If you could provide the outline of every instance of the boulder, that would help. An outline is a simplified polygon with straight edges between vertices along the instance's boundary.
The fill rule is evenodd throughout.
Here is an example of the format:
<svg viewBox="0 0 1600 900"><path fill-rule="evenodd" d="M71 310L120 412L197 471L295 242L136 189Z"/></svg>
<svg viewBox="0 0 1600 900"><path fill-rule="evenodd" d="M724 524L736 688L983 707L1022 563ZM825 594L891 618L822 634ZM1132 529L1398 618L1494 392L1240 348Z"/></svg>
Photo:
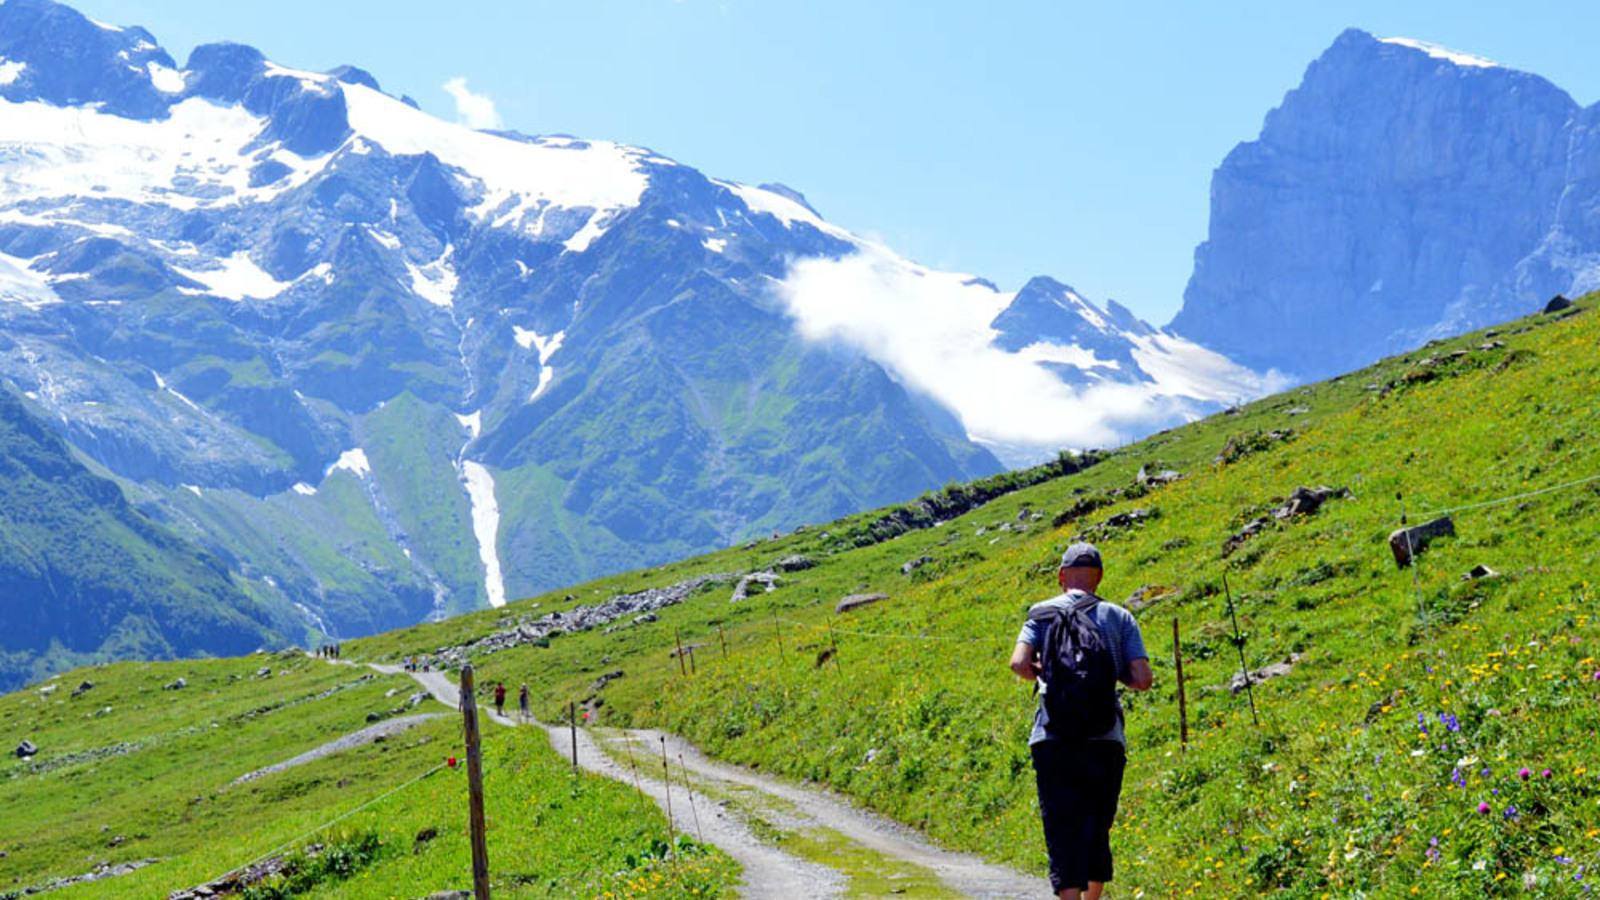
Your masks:
<svg viewBox="0 0 1600 900"><path fill-rule="evenodd" d="M1432 540L1439 537L1455 535L1453 521L1448 515L1410 528L1399 529L1390 534L1389 543L1398 568L1404 568L1410 565L1415 554L1422 552Z"/></svg>
<svg viewBox="0 0 1600 900"><path fill-rule="evenodd" d="M38 750L37 746L28 740L24 740L15 748L15 755L19 758L27 758L37 754Z"/></svg>
<svg viewBox="0 0 1600 900"><path fill-rule="evenodd" d="M85 680L73 691L72 696L74 698L81 696L95 687L94 683Z"/></svg>
<svg viewBox="0 0 1600 900"><path fill-rule="evenodd" d="M933 557L927 555L923 555L902 565L900 570L903 575L909 575L917 569L934 561Z"/></svg>
<svg viewBox="0 0 1600 900"><path fill-rule="evenodd" d="M846 596L838 601L835 608L835 614L842 614L869 605L890 599L889 595L881 593L868 593L866 594L854 594Z"/></svg>
<svg viewBox="0 0 1600 900"><path fill-rule="evenodd" d="M1570 299L1561 294L1557 294L1548 301L1543 310L1544 314L1550 314L1571 308L1574 305Z"/></svg>
<svg viewBox="0 0 1600 900"><path fill-rule="evenodd" d="M1284 504L1272 512L1275 518L1286 519L1302 515L1310 515L1316 513L1322 504L1329 499L1337 498L1350 499L1354 495L1346 488L1335 489L1324 486L1308 488L1302 486L1295 489Z"/></svg>
<svg viewBox="0 0 1600 900"><path fill-rule="evenodd" d="M1467 581L1494 577L1499 574L1495 570L1483 564L1480 564L1475 566L1461 577L1463 581Z"/></svg>
<svg viewBox="0 0 1600 900"><path fill-rule="evenodd" d="M604 688L612 681L624 677L625 673L623 670L615 670L603 674L590 685L589 689L589 693L593 694L598 692Z"/></svg>
<svg viewBox="0 0 1600 900"><path fill-rule="evenodd" d="M270 667L260 667L256 673L256 677L261 678L266 678L271 677L271 671Z"/></svg>
<svg viewBox="0 0 1600 900"><path fill-rule="evenodd" d="M788 572L799 571L811 568L815 565L814 560L802 555L795 554L781 557L774 563L774 567L777 571Z"/></svg>
<svg viewBox="0 0 1600 900"><path fill-rule="evenodd" d="M180 690L187 687L186 678L180 677L173 682L163 686L163 690Z"/></svg>
<svg viewBox="0 0 1600 900"><path fill-rule="evenodd" d="M1302 658L1300 654L1291 653L1284 661L1270 664L1249 674L1249 684L1259 684L1266 680L1287 675ZM1236 694L1245 689L1247 683L1245 676L1241 673L1235 673L1229 685L1230 692Z"/></svg>

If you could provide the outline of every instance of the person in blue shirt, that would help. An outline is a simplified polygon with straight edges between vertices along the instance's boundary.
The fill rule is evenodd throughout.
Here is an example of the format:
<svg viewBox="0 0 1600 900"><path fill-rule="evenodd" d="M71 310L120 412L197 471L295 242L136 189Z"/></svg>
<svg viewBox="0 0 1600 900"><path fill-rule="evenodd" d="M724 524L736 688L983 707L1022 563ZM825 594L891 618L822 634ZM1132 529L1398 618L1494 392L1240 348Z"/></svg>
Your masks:
<svg viewBox="0 0 1600 900"><path fill-rule="evenodd" d="M1030 742L1049 864L1051 886L1060 900L1098 900L1113 874L1109 835L1116 811L1126 759L1125 719L1119 702L1114 724L1107 732L1071 741L1053 735L1041 690ZM1044 608L1078 606L1088 610L1113 657L1118 681L1133 691L1147 691L1154 679L1137 623L1129 611L1094 595L1104 574L1100 553L1092 544L1075 543L1062 555L1057 578L1063 593L1033 606L1017 640L1010 662L1011 670L1024 680L1037 681L1040 670L1038 655L1048 623L1036 621L1033 614Z"/></svg>

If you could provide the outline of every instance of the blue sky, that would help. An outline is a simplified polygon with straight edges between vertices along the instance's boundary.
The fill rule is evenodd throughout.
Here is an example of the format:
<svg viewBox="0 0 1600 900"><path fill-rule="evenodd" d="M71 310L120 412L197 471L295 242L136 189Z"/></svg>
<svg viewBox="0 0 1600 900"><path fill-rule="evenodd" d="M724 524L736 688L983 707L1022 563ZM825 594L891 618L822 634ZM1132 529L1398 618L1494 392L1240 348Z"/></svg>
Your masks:
<svg viewBox="0 0 1600 900"><path fill-rule="evenodd" d="M1205 237L1210 173L1234 144L1255 137L1264 115L1345 26L1433 41L1544 75L1586 105L1600 99L1592 36L1600 31L1600 3L1465 4L1458 1L1236 4L822 0L451 0L216 2L212 0L81 0L75 6L103 22L145 25L181 63L195 44L226 38L253 44L282 65L321 70L346 62L371 70L390 93L408 93L435 115L457 118L457 98L469 98L468 112L529 133L561 132L645 145L713 175L754 183L779 180L803 192L827 218L930 265L981 274L1012 290L1033 274L1051 274L1098 301L1111 296L1160 325L1177 310L1196 244Z"/></svg>

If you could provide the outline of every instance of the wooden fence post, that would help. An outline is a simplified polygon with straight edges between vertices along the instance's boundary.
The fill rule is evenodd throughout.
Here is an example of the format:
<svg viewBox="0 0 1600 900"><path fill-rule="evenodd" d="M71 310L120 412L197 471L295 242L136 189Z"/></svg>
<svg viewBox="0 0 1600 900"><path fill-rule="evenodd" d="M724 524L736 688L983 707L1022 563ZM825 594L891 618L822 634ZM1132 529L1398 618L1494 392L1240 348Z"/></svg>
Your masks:
<svg viewBox="0 0 1600 900"><path fill-rule="evenodd" d="M469 662L461 669L460 692L460 706L463 717L469 787L469 816L473 879L475 900L490 900L480 741L472 666Z"/></svg>
<svg viewBox="0 0 1600 900"><path fill-rule="evenodd" d="M684 676L688 674L684 657L683 647L681 639L681 634L678 628L675 627L674 632L677 651L677 658L680 665L680 674Z"/></svg>
<svg viewBox="0 0 1600 900"><path fill-rule="evenodd" d="M579 769L578 764L578 753L577 749L575 703L569 700L569 725L571 744L571 752L572 764L574 775L578 774Z"/></svg>
<svg viewBox="0 0 1600 900"><path fill-rule="evenodd" d="M1186 700L1178 616L1173 618L1173 641L1176 670L1177 686L1179 709L1181 749L1186 751L1187 745L1187 727Z"/></svg>

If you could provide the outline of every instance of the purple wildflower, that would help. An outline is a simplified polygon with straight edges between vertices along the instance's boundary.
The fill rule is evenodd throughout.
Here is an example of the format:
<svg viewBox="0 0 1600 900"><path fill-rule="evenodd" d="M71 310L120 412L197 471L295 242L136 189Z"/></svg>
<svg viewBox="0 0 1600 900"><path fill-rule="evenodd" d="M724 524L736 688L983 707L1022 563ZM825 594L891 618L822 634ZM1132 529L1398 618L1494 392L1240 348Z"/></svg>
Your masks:
<svg viewBox="0 0 1600 900"><path fill-rule="evenodd" d="M1450 776L1452 783L1459 787L1466 787L1466 779L1459 768L1454 768Z"/></svg>
<svg viewBox="0 0 1600 900"><path fill-rule="evenodd" d="M1478 811L1480 814L1487 815L1491 810L1491 806L1486 802L1481 802L1478 806Z"/></svg>
<svg viewBox="0 0 1600 900"><path fill-rule="evenodd" d="M1553 777L1553 770L1547 768L1542 771L1541 776L1543 778L1548 779Z"/></svg>
<svg viewBox="0 0 1600 900"><path fill-rule="evenodd" d="M1530 769L1524 767L1519 770L1518 775L1519 779L1525 781L1529 779L1532 773Z"/></svg>

